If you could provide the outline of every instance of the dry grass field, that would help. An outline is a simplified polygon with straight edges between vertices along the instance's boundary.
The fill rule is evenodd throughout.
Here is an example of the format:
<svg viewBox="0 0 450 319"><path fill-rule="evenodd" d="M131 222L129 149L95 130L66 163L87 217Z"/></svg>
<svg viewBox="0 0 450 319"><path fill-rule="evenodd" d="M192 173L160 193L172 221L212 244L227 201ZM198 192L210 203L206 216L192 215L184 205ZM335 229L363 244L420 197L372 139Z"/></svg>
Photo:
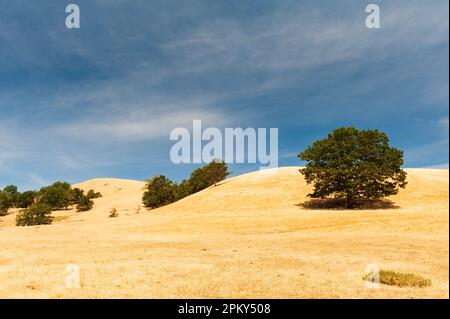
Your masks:
<svg viewBox="0 0 450 319"><path fill-rule="evenodd" d="M110 179L91 180L76 186L101 192L103 197L95 200L95 206L91 211L80 213L71 210L54 212L55 222L50 226L14 227L15 212L0 218L0 298L449 298L449 170L408 169L408 187L392 198L398 208L363 210L329 210L307 209L301 206L310 190L295 167L286 167L237 176L169 206L154 210L140 209L144 182ZM362 279L368 265L375 263L383 269L416 274L431 280L431 286L423 288L403 288L383 285L378 289L367 289ZM67 263L80 266L80 288L68 289L65 284ZM118 218L108 218L111 208L117 208Z"/></svg>

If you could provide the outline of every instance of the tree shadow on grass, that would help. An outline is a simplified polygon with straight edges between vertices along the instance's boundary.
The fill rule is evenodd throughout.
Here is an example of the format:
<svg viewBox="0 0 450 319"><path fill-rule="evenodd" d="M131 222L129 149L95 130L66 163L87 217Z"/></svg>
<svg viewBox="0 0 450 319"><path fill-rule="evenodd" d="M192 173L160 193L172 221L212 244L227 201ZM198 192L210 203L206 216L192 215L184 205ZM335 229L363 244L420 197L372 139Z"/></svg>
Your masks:
<svg viewBox="0 0 450 319"><path fill-rule="evenodd" d="M295 205L305 209L320 210L330 209L337 210L366 210L389 209L396 209L400 208L391 201L386 199L360 199L353 201L353 208L346 208L346 199L338 199L331 198L327 199L314 199L303 202Z"/></svg>

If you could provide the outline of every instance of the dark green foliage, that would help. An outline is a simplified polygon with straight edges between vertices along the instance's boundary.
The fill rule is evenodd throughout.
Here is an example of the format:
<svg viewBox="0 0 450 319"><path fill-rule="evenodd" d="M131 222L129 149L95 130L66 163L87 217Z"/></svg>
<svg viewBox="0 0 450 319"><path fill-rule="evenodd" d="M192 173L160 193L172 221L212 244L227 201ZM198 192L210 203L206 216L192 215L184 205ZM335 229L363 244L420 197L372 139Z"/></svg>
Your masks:
<svg viewBox="0 0 450 319"><path fill-rule="evenodd" d="M0 216L6 215L9 209L15 207L24 209L17 216L17 226L44 224L49 224L52 222L51 211L57 209L65 209L75 204L77 211L88 211L93 207L94 203L92 199L101 197L100 193L90 190L85 196L83 190L76 188L72 189L70 184L66 182L57 182L49 186L41 188L39 192L32 191L18 192L17 186L9 185L0 191Z"/></svg>
<svg viewBox="0 0 450 319"><path fill-rule="evenodd" d="M171 181L164 176L157 176L147 181L146 189L147 189L143 196L143 202L146 207L155 208L169 204L216 184L224 179L230 174L226 163L220 160L215 160L210 163L193 171L189 179L177 184Z"/></svg>
<svg viewBox="0 0 450 319"><path fill-rule="evenodd" d="M35 191L26 191L24 192L19 194L17 197L16 207L19 208L27 208L32 205L35 201L37 194Z"/></svg>
<svg viewBox="0 0 450 319"><path fill-rule="evenodd" d="M8 211L13 205L13 201L10 194L0 190L0 216L5 216L8 212Z"/></svg>
<svg viewBox="0 0 450 319"><path fill-rule="evenodd" d="M189 194L192 194L200 191L208 187L208 184L206 172L204 168L204 167L196 169L191 173L191 175L188 182L188 190Z"/></svg>
<svg viewBox="0 0 450 319"><path fill-rule="evenodd" d="M13 185L9 185L3 189L3 191L0 190L0 215L5 214L8 209L13 207L22 208L26 208L33 204L36 193L33 191L27 191L23 193L18 192L17 186Z"/></svg>
<svg viewBox="0 0 450 319"><path fill-rule="evenodd" d="M91 210L90 209L93 207L94 203L88 196L83 196L77 200L76 210L79 212Z"/></svg>
<svg viewBox="0 0 450 319"><path fill-rule="evenodd" d="M28 208L21 211L19 213L16 217L16 226L28 226L39 225L52 224L53 218L51 215L51 206L45 204L39 203L32 205Z"/></svg>
<svg viewBox="0 0 450 319"><path fill-rule="evenodd" d="M192 194L214 185L223 180L229 175L228 167L226 163L220 160L213 160L212 162L204 166L193 171L190 178L188 182L189 186L189 194Z"/></svg>
<svg viewBox="0 0 450 319"><path fill-rule="evenodd" d="M147 181L146 187L147 191L143 195L143 202L146 207L157 208L171 203L176 200L176 184L174 183L164 176L160 175L152 178Z"/></svg>
<svg viewBox="0 0 450 319"><path fill-rule="evenodd" d="M70 190L72 191L70 196L72 205L76 205L76 209L78 212L87 211L91 209L95 203L91 200L93 199L101 197L101 195L98 191L97 193L93 190L89 190L87 194L85 195L83 190L82 190L78 188L74 188Z"/></svg>
<svg viewBox="0 0 450 319"><path fill-rule="evenodd" d="M314 184L314 192L308 195L312 198L326 198L330 196L337 198L345 198L347 208L351 208L355 200L360 198L375 199L397 194L398 189L406 187L406 172L401 169L403 162L403 152L390 146L387 135L377 130L358 130L352 127L338 128L325 139L315 142L299 155L300 160L308 161L306 167L300 170L308 184Z"/></svg>
<svg viewBox="0 0 450 319"><path fill-rule="evenodd" d="M72 193L70 184L66 182L57 182L49 186L44 187L40 190L39 195L38 202L49 205L53 209L66 209L71 204L72 198L71 200Z"/></svg>
<svg viewBox="0 0 450 319"><path fill-rule="evenodd" d="M91 191L90 189L86 195L89 199L94 199L102 197L101 193L99 192L95 192L95 191L91 189Z"/></svg>
<svg viewBox="0 0 450 319"><path fill-rule="evenodd" d="M19 195L17 186L13 185L9 185L4 188L3 191L5 194L9 195L11 207L16 205L18 195Z"/></svg>
<svg viewBox="0 0 450 319"><path fill-rule="evenodd" d="M73 188L72 190L71 188L70 200L70 204L74 205L80 202L84 196L84 191L81 189L77 188Z"/></svg>
<svg viewBox="0 0 450 319"><path fill-rule="evenodd" d="M230 173L228 170L228 166L224 161L216 159L211 162L204 167L205 175L206 175L207 187L214 186L221 181L223 181Z"/></svg>
<svg viewBox="0 0 450 319"><path fill-rule="evenodd" d="M0 215L6 215L9 208L17 207L18 208L26 208L34 203L34 198L36 193L32 191L27 191L23 193L18 192L17 187L13 185L9 185L2 190L0 190Z"/></svg>
<svg viewBox="0 0 450 319"><path fill-rule="evenodd" d="M13 185L8 185L10 186L6 186L3 190L4 192L9 194L13 196L17 194L18 193L18 189L17 186Z"/></svg>
<svg viewBox="0 0 450 319"><path fill-rule="evenodd" d="M15 206L17 199L18 194L17 187L13 185L8 185L10 186L6 186L3 190L0 190L0 215L6 215L8 210L13 207Z"/></svg>
<svg viewBox="0 0 450 319"><path fill-rule="evenodd" d="M183 180L180 184L176 185L176 200L179 200L192 194L192 189L189 178L188 180Z"/></svg>

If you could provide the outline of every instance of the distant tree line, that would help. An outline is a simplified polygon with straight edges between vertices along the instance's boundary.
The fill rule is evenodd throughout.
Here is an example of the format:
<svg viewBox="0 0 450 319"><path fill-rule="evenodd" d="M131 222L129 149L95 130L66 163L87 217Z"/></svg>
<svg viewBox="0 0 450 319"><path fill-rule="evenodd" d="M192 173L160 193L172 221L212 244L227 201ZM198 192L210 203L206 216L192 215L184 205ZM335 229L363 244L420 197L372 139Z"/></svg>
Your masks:
<svg viewBox="0 0 450 319"><path fill-rule="evenodd" d="M94 205L93 198L102 197L100 193L90 190L86 193L81 189L77 188L72 188L70 184L66 182L58 182L42 188L38 191L31 191L19 192L17 187L13 185L6 186L3 190L0 190L0 216L6 215L9 209L14 208L21 209L16 217L16 226L26 226L46 224L51 224L53 220L51 212L55 210L63 210L74 206L78 212L87 211L91 209ZM213 160L212 162L204 166L193 171L188 179L184 180L178 184L174 182L162 175L156 176L148 180L147 179L146 190L143 195L142 200L145 206L151 208L156 208L169 204L214 185L223 180L230 174L227 164L221 160Z"/></svg>
<svg viewBox="0 0 450 319"><path fill-rule="evenodd" d="M223 180L230 174L227 164L221 160L213 160L212 162L202 167L197 169L192 172L189 179L184 180L179 184L172 181L163 175L159 175L147 180L146 186L146 190L143 195L142 201L145 206L153 209L170 204L195 193L214 185Z"/></svg>
<svg viewBox="0 0 450 319"><path fill-rule="evenodd" d="M100 193L90 190L85 194L84 191L78 188L72 188L70 184L66 182L57 182L49 186L43 187L38 191L31 191L19 192L17 186L13 185L6 186L3 190L0 190L0 216L5 216L10 208L17 208L21 209L16 218L16 226L26 226L44 224L51 224L52 220L51 213L54 210L66 209L71 206L75 206L78 212L90 210L95 203L91 200L102 196Z"/></svg>

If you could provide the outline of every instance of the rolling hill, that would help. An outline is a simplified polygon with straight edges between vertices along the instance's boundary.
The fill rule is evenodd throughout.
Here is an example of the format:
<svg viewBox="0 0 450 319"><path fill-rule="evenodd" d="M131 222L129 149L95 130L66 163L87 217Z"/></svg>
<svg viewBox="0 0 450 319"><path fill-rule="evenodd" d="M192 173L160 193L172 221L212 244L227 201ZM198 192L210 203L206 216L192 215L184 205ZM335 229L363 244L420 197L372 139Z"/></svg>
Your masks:
<svg viewBox="0 0 450 319"><path fill-rule="evenodd" d="M97 179L74 185L86 189L94 189L103 193L91 211L80 213L71 210L54 212L53 226L14 227L15 212L0 218L0 297L7 298L431 298L449 298L449 170L427 169L408 169L408 187L392 198L397 208L384 209L342 210L308 209L302 206L310 189L298 172L298 167L285 167L271 170L255 172L231 178L171 205L154 210L141 207L144 182L115 179ZM377 264L383 269L414 273L433 280L430 288L403 288L384 286L378 289L366 288L362 279L369 264ZM68 289L65 285L67 264L77 264L80 268L80 289ZM117 208L118 218L108 218L111 208Z"/></svg>

